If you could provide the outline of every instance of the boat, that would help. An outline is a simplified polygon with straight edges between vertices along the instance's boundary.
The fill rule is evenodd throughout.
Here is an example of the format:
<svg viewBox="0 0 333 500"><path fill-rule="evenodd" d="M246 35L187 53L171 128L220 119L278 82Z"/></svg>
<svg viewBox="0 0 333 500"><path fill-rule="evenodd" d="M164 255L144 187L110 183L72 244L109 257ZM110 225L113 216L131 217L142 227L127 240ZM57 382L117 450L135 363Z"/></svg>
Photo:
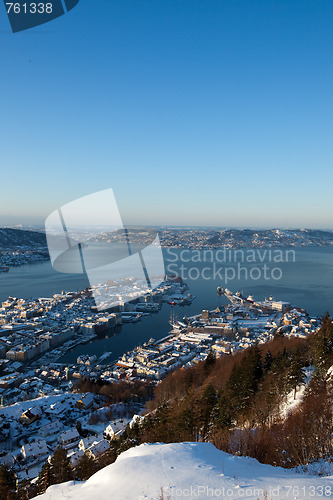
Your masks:
<svg viewBox="0 0 333 500"><path fill-rule="evenodd" d="M181 332L186 331L187 327L188 326L184 323L180 321L178 321L178 319L174 312L174 309L172 308L170 316L169 323L172 328L174 332Z"/></svg>
<svg viewBox="0 0 333 500"><path fill-rule="evenodd" d="M196 297L190 294L189 294L184 298L183 303L183 304L180 304L182 305L184 304L185 305L189 305L193 302Z"/></svg>
<svg viewBox="0 0 333 500"><path fill-rule="evenodd" d="M241 303L243 299L241 292L232 293L231 291L226 288L224 292L224 294L227 298L232 304L237 303Z"/></svg>
<svg viewBox="0 0 333 500"><path fill-rule="evenodd" d="M125 323L129 323L133 321L133 316L131 315L122 315L122 322Z"/></svg>
<svg viewBox="0 0 333 500"><path fill-rule="evenodd" d="M9 272L9 267L5 266L0 266L0 272Z"/></svg>
<svg viewBox="0 0 333 500"><path fill-rule="evenodd" d="M132 317L132 322L135 323L136 323L140 320L141 316L142 315L138 314L137 315Z"/></svg>
<svg viewBox="0 0 333 500"><path fill-rule="evenodd" d="M174 332L177 332L182 333L180 332L185 332L187 328L187 326L181 322L177 321L176 322L172 322L170 321L169 323L172 328L173 333Z"/></svg>
<svg viewBox="0 0 333 500"><path fill-rule="evenodd" d="M158 312L159 308L160 308L158 303L150 302L146 303L140 303L136 305L136 310L140 312Z"/></svg>
<svg viewBox="0 0 333 500"><path fill-rule="evenodd" d="M105 360L110 357L110 355L113 353L111 352L106 352L98 359L98 363L99 363Z"/></svg>

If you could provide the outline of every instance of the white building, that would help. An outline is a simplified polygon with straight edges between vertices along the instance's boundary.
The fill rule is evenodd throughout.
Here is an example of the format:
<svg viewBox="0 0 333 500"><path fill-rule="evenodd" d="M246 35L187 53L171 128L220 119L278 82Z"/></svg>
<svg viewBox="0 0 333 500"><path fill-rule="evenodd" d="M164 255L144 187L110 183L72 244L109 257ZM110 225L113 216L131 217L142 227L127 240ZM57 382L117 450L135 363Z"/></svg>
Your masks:
<svg viewBox="0 0 333 500"><path fill-rule="evenodd" d="M87 393L80 398L75 405L76 408L87 409L91 407L93 405L94 401L94 397L91 393Z"/></svg>
<svg viewBox="0 0 333 500"><path fill-rule="evenodd" d="M110 445L108 441L104 439L98 442L95 442L88 448L87 452L91 457L96 458L103 453L110 449Z"/></svg>
<svg viewBox="0 0 333 500"><path fill-rule="evenodd" d="M42 437L47 437L57 433L63 428L63 424L60 423L58 419L54 421L44 425L38 430L38 434Z"/></svg>
<svg viewBox="0 0 333 500"><path fill-rule="evenodd" d="M49 406L51 407L45 409L45 413L50 415L59 416L69 409L66 405L60 402L58 402L53 404Z"/></svg>
<svg viewBox="0 0 333 500"><path fill-rule="evenodd" d="M83 438L80 440L79 445L79 449L83 451L83 452L89 448L93 443L97 441L96 436L88 436L90 437Z"/></svg>
<svg viewBox="0 0 333 500"><path fill-rule="evenodd" d="M63 447L76 442L80 440L80 436L76 428L74 428L66 431L65 431L58 436L58 441Z"/></svg>
<svg viewBox="0 0 333 500"><path fill-rule="evenodd" d="M124 431L127 425L128 421L126 420L120 420L112 422L108 425L103 433L104 438L110 440L120 436Z"/></svg>
<svg viewBox="0 0 333 500"><path fill-rule="evenodd" d="M49 455L49 453L45 439L41 441L38 441L29 443L22 446L21 451L21 452L23 456L26 460L34 460L45 456L45 457Z"/></svg>

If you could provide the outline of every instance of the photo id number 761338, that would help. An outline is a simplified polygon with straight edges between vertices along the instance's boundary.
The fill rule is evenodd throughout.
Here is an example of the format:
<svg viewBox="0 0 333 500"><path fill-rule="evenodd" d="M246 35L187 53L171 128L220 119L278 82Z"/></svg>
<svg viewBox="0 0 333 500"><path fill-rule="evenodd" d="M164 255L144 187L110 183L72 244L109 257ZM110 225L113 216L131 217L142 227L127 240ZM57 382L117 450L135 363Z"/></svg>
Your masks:
<svg viewBox="0 0 333 500"><path fill-rule="evenodd" d="M51 2L45 3L41 2L37 3L26 3L20 4L22 3L6 3L7 13L22 14L52 14L53 6Z"/></svg>

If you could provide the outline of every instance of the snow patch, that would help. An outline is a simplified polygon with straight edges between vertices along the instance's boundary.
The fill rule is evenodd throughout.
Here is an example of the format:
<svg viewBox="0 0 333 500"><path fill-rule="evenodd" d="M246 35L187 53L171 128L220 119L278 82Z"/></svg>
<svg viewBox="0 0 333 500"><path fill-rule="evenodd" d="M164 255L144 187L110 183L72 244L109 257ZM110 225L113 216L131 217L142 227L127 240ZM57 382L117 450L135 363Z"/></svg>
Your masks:
<svg viewBox="0 0 333 500"><path fill-rule="evenodd" d="M314 477L294 471L262 464L252 458L233 456L216 449L211 443L184 443L162 444L144 444L128 450L119 456L115 463L106 467L95 474L87 482L75 484L71 482L51 487L44 495L38 496L36 500L50 500L66 498L68 500L90 500L94 498L102 499L131 500L136 499L159 500L163 488L164 498L195 498L199 499L214 498L246 498L252 500L267 498L282 499L292 498L313 499L315 490L320 494L321 488L329 487L333 488L333 476L325 477Z"/></svg>

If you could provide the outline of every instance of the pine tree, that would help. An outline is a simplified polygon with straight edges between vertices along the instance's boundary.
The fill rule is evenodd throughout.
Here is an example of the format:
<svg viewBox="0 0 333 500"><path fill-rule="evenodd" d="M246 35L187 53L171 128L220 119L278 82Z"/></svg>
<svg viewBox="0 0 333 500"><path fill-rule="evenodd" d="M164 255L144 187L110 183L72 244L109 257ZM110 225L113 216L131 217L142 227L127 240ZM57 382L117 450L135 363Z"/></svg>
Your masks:
<svg viewBox="0 0 333 500"><path fill-rule="evenodd" d="M76 477L81 481L85 481L91 477L96 471L97 470L96 466L96 462L94 458L89 454L86 451L80 460L76 468Z"/></svg>
<svg viewBox="0 0 333 500"><path fill-rule="evenodd" d="M321 332L325 334L329 342L329 343L331 350L333 346L332 347L331 343L333 340L333 326L332 319L327 311L322 320Z"/></svg>
<svg viewBox="0 0 333 500"><path fill-rule="evenodd" d="M2 465L0 468L0 499L7 500L15 498L16 484L16 477L13 471L6 465Z"/></svg>
<svg viewBox="0 0 333 500"><path fill-rule="evenodd" d="M207 371L212 367L213 367L216 362L216 356L214 352L210 349L207 356L205 361L204 363L204 367L205 371Z"/></svg>
<svg viewBox="0 0 333 500"><path fill-rule="evenodd" d="M218 404L218 412L216 418L217 424L223 428L225 427L229 428L231 426L233 415L230 403L230 400L225 391L223 391L219 399Z"/></svg>
<svg viewBox="0 0 333 500"><path fill-rule="evenodd" d="M299 352L296 352L295 356L293 357L287 378L288 378L288 382L290 385L294 390L294 400L296 397L297 386L298 386L304 383L305 376L303 367Z"/></svg>
<svg viewBox="0 0 333 500"><path fill-rule="evenodd" d="M316 373L320 374L324 373L328 365L328 361L330 352L329 342L325 330L320 330L315 336L313 343L313 347L315 363L315 369Z"/></svg>
<svg viewBox="0 0 333 500"><path fill-rule="evenodd" d="M236 362L233 366L229 379L226 385L225 392L225 399L229 400L229 404L233 411L233 412L237 412L243 408L244 390L244 385L242 368L242 364Z"/></svg>
<svg viewBox="0 0 333 500"><path fill-rule="evenodd" d="M53 474L51 464L49 460L46 460L38 477L37 483L38 489L40 493L45 493L48 487L55 483L55 478Z"/></svg>
<svg viewBox="0 0 333 500"><path fill-rule="evenodd" d="M178 440L181 441L185 441L196 440L197 431L195 414L193 406L193 403L185 402L185 406L180 413L175 423L176 425Z"/></svg>
<svg viewBox="0 0 333 500"><path fill-rule="evenodd" d="M19 485L18 490L15 498L18 500L28 500L29 498L33 498L39 494L39 490L37 489L36 484L31 484L29 480L27 478L19 483Z"/></svg>
<svg viewBox="0 0 333 500"><path fill-rule="evenodd" d="M265 372L269 371L271 367L273 360L273 359L272 355L270 351L267 351L265 358L263 367Z"/></svg>
<svg viewBox="0 0 333 500"><path fill-rule="evenodd" d="M207 433L209 423L210 423L212 411L217 401L216 391L210 383L205 389L198 403L200 408L199 416L200 424L202 428L202 431L204 435Z"/></svg>
<svg viewBox="0 0 333 500"><path fill-rule="evenodd" d="M58 484L63 482L70 481L73 477L73 471L70 462L69 458L67 456L66 450L59 446L56 450L51 460L51 467L52 475L54 478L54 484Z"/></svg>
<svg viewBox="0 0 333 500"><path fill-rule="evenodd" d="M244 391L247 396L253 395L257 390L259 382L263 374L261 355L259 348L257 344L247 350L242 363L242 371L243 383Z"/></svg>
<svg viewBox="0 0 333 500"><path fill-rule="evenodd" d="M245 415L252 402L263 374L261 355L258 345L255 345L245 351L244 355L240 363L234 363L231 373L225 389L225 395L229 400L229 404L231 408L231 413L235 415Z"/></svg>
<svg viewBox="0 0 333 500"><path fill-rule="evenodd" d="M312 355L315 361L315 370L317 374L323 375L326 369L332 364L333 342L333 326L332 319L328 313L328 311L322 319L322 325L320 329L314 337L312 347Z"/></svg>
<svg viewBox="0 0 333 500"><path fill-rule="evenodd" d="M258 383L262 377L263 373L262 360L261 353L257 343L256 343L252 349L249 351L252 351L253 369L253 373L256 383L255 382L256 389L258 384Z"/></svg>

